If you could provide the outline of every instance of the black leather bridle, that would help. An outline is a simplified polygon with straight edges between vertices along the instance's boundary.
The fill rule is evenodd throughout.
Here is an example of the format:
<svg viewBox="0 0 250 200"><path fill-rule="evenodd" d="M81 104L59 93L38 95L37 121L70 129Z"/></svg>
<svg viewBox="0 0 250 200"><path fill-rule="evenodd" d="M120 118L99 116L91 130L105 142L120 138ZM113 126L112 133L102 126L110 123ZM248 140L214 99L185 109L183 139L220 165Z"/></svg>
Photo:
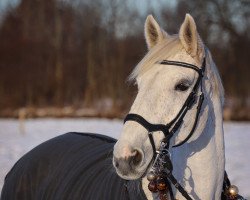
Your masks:
<svg viewBox="0 0 250 200"><path fill-rule="evenodd" d="M183 120L188 110L190 110L194 104L197 98L198 94L198 89L200 85L201 91L197 106L197 110L194 123L192 128L190 132L186 138L181 142L172 147L176 147L180 146L189 140L189 139L193 134L196 127L199 115L204 98L204 96L202 88L202 78L204 74L206 63L205 59L204 57L203 62L201 68L191 64L183 62L165 60L158 62L158 64L178 66L188 68L195 70L198 74L199 75L192 90L185 101L182 107L174 119L165 125L163 124L153 124L149 122L144 118L140 115L132 113L130 113L125 117L124 122L125 123L128 121L134 121L138 123L144 127L148 132L148 134L154 153L154 159L156 152L156 148L154 140L152 134L157 131L162 131L165 137L164 140L169 142L169 141L176 131L179 129L183 122Z"/></svg>
<svg viewBox="0 0 250 200"><path fill-rule="evenodd" d="M200 93L197 105L197 110L193 126L189 134L184 140L177 144L172 147L177 147L182 145L188 141L193 134L196 128L204 97L202 86L202 78L203 78L206 66L206 61L204 56L201 68L194 65L188 63L175 61L165 60L156 63L166 65L172 65L187 68L193 69L198 73L198 77L194 85L192 90L185 101L182 107L177 114L169 123L165 124L153 124L149 122L142 116L134 113L130 113L125 117L124 122L125 123L128 121L133 121L138 123L142 126L148 131L148 135L153 151L153 156L152 160L154 163L162 156L169 161L168 165L170 166L167 173L167 179L171 181L171 182L181 193L188 200L192 199L187 193L184 189L177 181L172 174L172 164L169 155L164 154L164 152L167 148L168 151L169 147L170 140L180 127L187 112L192 108L195 103L198 96L198 89L200 85ZM157 151L155 143L153 137L153 132L160 131L164 133L164 138L161 143L161 147L164 151L162 152ZM170 193L172 199L173 197L172 189Z"/></svg>

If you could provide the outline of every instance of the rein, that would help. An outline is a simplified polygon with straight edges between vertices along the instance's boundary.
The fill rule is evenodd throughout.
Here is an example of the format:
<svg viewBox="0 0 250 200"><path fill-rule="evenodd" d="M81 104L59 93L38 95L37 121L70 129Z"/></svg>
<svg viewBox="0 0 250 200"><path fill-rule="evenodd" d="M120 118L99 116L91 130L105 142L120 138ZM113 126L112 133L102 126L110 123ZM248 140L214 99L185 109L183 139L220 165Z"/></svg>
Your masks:
<svg viewBox="0 0 250 200"><path fill-rule="evenodd" d="M189 94L184 103L182 107L177 114L169 123L165 124L153 124L147 121L145 118L138 114L130 113L125 117L124 122L125 123L128 121L133 121L138 123L142 126L148 131L148 135L153 151L153 155L152 162L153 160L152 171L148 172L147 179L150 181L148 187L150 191L154 193L158 192L160 200L168 200L168 191L170 196L171 200L174 200L174 197L170 182L174 185L177 190L181 193L183 197L188 200L193 200L190 196L182 186L178 182L172 173L173 169L172 161L170 157L169 148L170 140L172 137L182 125L184 117L185 117L187 112L193 107L196 102L197 97L198 97L195 119L191 130L188 135L184 140L177 144L172 147L178 147L182 145L188 141L192 136L196 128L204 97L202 82L206 66L206 61L205 56L202 63L202 65L200 68L194 65L188 63L175 61L165 60L156 63L164 65L170 65L193 69L198 73L198 77L192 90ZM225 172L222 195L222 199L225 200L232 199L230 200L245 199L238 194L237 187L230 184L230 182ZM164 138L161 142L159 150L156 149L155 142L153 138L153 132L160 131L164 134ZM199 98L198 95L198 89L200 85L200 93Z"/></svg>

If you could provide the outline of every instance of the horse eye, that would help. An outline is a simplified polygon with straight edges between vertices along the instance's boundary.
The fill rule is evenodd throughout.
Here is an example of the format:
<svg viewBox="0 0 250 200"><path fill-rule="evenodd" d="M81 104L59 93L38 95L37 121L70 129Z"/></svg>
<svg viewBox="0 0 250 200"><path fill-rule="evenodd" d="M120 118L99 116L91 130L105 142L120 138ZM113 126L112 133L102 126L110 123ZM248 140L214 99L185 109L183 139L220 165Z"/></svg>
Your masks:
<svg viewBox="0 0 250 200"><path fill-rule="evenodd" d="M179 83L175 86L175 90L180 91L186 91L189 87L187 84L183 83Z"/></svg>

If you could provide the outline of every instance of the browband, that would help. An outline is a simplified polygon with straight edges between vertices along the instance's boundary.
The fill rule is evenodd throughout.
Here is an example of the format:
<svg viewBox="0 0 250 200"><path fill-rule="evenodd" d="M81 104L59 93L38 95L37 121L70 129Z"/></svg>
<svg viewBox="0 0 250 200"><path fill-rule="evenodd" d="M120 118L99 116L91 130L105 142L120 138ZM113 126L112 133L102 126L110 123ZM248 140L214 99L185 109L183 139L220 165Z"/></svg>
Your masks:
<svg viewBox="0 0 250 200"><path fill-rule="evenodd" d="M183 67L192 69L196 71L200 74L202 75L203 68L199 68L196 66L195 65L184 62L175 61L167 60L164 60L156 62L158 64L169 65L173 65ZM202 65L203 66L204 66L205 58L204 59Z"/></svg>

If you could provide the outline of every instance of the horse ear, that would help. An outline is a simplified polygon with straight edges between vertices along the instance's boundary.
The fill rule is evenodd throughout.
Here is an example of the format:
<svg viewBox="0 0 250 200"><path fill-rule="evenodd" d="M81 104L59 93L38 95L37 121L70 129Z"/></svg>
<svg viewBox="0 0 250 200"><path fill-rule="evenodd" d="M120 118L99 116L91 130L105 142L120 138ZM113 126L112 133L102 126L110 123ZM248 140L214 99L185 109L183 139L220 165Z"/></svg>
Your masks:
<svg viewBox="0 0 250 200"><path fill-rule="evenodd" d="M147 45L149 50L161 41L167 36L167 33L161 29L159 25L153 17L152 15L148 15L148 16L145 23L145 37Z"/></svg>
<svg viewBox="0 0 250 200"><path fill-rule="evenodd" d="M203 44L201 40L197 31L195 22L192 16L188 14L186 14L185 19L181 26L179 33L179 37L182 44L187 52L188 53L192 56L194 57L197 56L200 58L204 52L203 51Z"/></svg>

